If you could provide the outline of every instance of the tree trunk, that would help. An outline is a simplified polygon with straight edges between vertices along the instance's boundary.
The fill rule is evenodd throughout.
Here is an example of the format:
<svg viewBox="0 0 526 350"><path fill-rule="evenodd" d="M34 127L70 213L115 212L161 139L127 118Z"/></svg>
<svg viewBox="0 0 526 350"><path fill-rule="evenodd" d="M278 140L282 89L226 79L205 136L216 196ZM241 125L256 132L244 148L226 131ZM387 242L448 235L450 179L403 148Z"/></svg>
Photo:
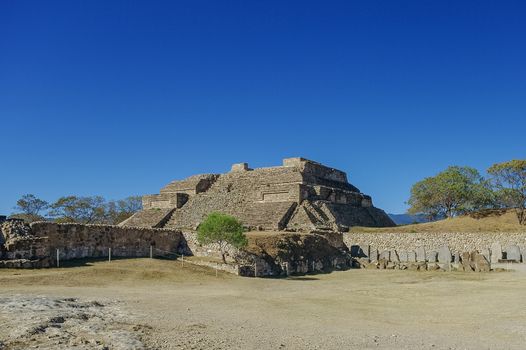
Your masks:
<svg viewBox="0 0 526 350"><path fill-rule="evenodd" d="M523 225L526 224L526 210L523 208L517 208L516 211L519 223L519 224Z"/></svg>

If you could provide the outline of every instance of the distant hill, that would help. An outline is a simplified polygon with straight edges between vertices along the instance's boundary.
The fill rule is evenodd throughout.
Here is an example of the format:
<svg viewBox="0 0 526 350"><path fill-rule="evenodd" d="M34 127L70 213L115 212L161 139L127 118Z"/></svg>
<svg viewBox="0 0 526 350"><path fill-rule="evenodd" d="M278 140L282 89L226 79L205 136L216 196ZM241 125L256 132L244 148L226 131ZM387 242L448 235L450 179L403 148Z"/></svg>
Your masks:
<svg viewBox="0 0 526 350"><path fill-rule="evenodd" d="M425 216L421 214L420 215L400 214L388 214L389 217L398 225L404 225L418 223L429 222L430 220Z"/></svg>
<svg viewBox="0 0 526 350"><path fill-rule="evenodd" d="M358 227L352 227L351 232L396 232L403 233L426 232L518 232L526 232L526 225L519 225L515 210L487 210L463 216L431 222L404 225L396 227L386 228Z"/></svg>

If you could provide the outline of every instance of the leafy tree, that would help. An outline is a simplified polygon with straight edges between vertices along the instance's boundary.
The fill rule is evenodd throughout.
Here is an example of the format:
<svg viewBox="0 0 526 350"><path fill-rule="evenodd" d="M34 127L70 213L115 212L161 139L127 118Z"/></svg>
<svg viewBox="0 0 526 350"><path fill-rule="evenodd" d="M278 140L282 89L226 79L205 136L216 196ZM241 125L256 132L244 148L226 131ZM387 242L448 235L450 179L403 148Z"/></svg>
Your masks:
<svg viewBox="0 0 526 350"><path fill-rule="evenodd" d="M44 200L38 198L32 194L25 194L15 203L17 204L15 208L13 208L21 213L26 214L32 216L40 216L41 212L45 210L49 207L49 203Z"/></svg>
<svg viewBox="0 0 526 350"><path fill-rule="evenodd" d="M442 217L451 217L471 211L493 206L494 200L494 194L491 188L490 183L481 176L476 169L468 167L451 166L433 177L429 177L416 183L411 189L411 195L408 203L410 206L409 213L413 214L424 213L431 219L436 219Z"/></svg>
<svg viewBox="0 0 526 350"><path fill-rule="evenodd" d="M515 208L518 220L520 224L526 224L526 160L511 160L511 161L494 164L488 169L488 173L492 175L495 186L497 190L497 196L501 204L506 207Z"/></svg>
<svg viewBox="0 0 526 350"><path fill-rule="evenodd" d="M66 196L60 198L50 206L51 208L50 215L60 222L74 222L87 224L92 223L106 223L107 221L106 203L104 198L100 196L86 197Z"/></svg>
<svg viewBox="0 0 526 350"><path fill-rule="evenodd" d="M131 216L136 212L142 209L142 198L139 196L131 196L121 200L113 201L108 202L107 207L107 212L109 223L113 224L117 224L125 220Z"/></svg>
<svg viewBox="0 0 526 350"><path fill-rule="evenodd" d="M231 216L216 212L215 212L208 215L203 222L199 225L198 230L197 239L200 244L210 244L214 243L219 245L220 250L223 262L226 263L225 255L226 253L226 249L229 244L237 248L241 248L247 245L248 243L242 224L235 218Z"/></svg>

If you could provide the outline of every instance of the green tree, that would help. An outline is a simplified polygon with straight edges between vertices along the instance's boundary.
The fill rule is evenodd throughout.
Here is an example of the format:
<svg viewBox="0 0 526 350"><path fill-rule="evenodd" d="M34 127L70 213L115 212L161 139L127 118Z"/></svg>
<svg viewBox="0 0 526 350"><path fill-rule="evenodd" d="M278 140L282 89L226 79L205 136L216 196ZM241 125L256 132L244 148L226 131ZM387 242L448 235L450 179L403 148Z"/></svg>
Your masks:
<svg viewBox="0 0 526 350"><path fill-rule="evenodd" d="M63 222L74 222L87 224L100 223L107 223L107 219L106 202L104 198L100 196L86 197L66 196L60 198L49 207L51 208L50 215L55 218L56 221Z"/></svg>
<svg viewBox="0 0 526 350"><path fill-rule="evenodd" d="M49 203L39 198L32 194L25 194L16 202L16 206L13 208L18 212L9 216L12 218L17 218L22 219L27 222L39 221L40 220L45 220L43 214L49 207Z"/></svg>
<svg viewBox="0 0 526 350"><path fill-rule="evenodd" d="M216 212L215 212L208 215L203 222L199 225L198 230L197 239L200 244L218 244L221 254L223 262L226 263L225 255L228 245L231 245L237 248L241 248L247 245L248 243L242 224L235 218L231 216Z"/></svg>
<svg viewBox="0 0 526 350"><path fill-rule="evenodd" d="M44 200L38 198L32 194L25 194L15 203L17 204L14 209L24 214L31 215L40 216L41 212L45 210L49 207L49 203Z"/></svg>
<svg viewBox="0 0 526 350"><path fill-rule="evenodd" d="M131 196L124 199L113 201L108 202L107 207L107 213L108 219L110 224L117 224L125 220L131 216L136 212L142 209L142 200L141 196Z"/></svg>
<svg viewBox="0 0 526 350"><path fill-rule="evenodd" d="M511 160L511 161L494 164L488 169L488 173L492 175L494 184L497 190L497 197L502 205L516 210L518 220L520 224L526 224L526 160Z"/></svg>
<svg viewBox="0 0 526 350"><path fill-rule="evenodd" d="M424 213L431 219L436 219L440 217L451 217L471 211L493 206L494 200L494 195L489 182L482 177L476 169L468 167L451 166L433 177L428 177L412 186L410 199L407 201L411 208L407 211L412 214Z"/></svg>

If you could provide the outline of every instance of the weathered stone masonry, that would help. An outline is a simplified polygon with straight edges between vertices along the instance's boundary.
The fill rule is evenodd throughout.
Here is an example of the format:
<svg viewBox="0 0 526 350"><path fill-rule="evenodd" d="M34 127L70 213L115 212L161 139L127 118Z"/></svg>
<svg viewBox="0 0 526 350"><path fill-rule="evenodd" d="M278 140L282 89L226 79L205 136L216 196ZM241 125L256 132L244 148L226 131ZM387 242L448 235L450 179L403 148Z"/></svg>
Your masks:
<svg viewBox="0 0 526 350"><path fill-rule="evenodd" d="M105 225L61 224L46 222L38 222L28 225L20 223L7 223L2 226L2 232L0 240L0 260L5 260L8 265L10 261L23 260L34 261L37 267L54 264L57 248L60 258L65 260L90 257L95 258L108 256L111 247L113 257L145 257L150 255L150 245L165 251L177 251L184 242L181 232L173 230L132 227L124 227Z"/></svg>
<svg viewBox="0 0 526 350"><path fill-rule="evenodd" d="M348 230L352 226L394 226L392 220L381 210L373 206L371 197L364 194L348 182L346 173L303 158L283 159L283 165L275 167L252 169L246 163L234 164L231 171L225 174L208 174L192 176L184 180L172 182L160 190L160 194L143 196L143 210L121 224L127 226L160 227L182 229L195 229L209 212L218 211L235 216L251 229L297 231L301 232L332 231L340 232Z"/></svg>
<svg viewBox="0 0 526 350"><path fill-rule="evenodd" d="M483 260L492 264L506 261L515 262L526 262L526 232L519 232L515 233L505 232L451 233L383 233L375 232L361 233L351 232L345 234L343 239L354 257L365 258L370 262L382 259L388 262L396 263L403 262L416 262L439 263L443 267L452 263L462 267L462 261L468 259L474 260L479 254L482 258L478 257L479 262Z"/></svg>
<svg viewBox="0 0 526 350"><path fill-rule="evenodd" d="M82 258L108 258L110 248L113 257L149 257L151 248L153 257L164 257L175 258L178 254L220 257L218 246L214 244L202 246L197 242L196 233L189 231L184 232L172 230L134 227L123 227L103 225L61 224L46 222L39 222L28 225L20 221L11 221L0 226L0 268L34 268L56 266L56 253L58 249L60 261ZM215 266L227 271L248 276L274 276L292 273L312 272L346 267L350 266L350 258L345 250L337 249L322 235L284 233L263 236L267 238L258 238L261 244L254 246L251 251L240 251L231 247L228 252L231 265ZM207 266L218 265L208 261Z"/></svg>

